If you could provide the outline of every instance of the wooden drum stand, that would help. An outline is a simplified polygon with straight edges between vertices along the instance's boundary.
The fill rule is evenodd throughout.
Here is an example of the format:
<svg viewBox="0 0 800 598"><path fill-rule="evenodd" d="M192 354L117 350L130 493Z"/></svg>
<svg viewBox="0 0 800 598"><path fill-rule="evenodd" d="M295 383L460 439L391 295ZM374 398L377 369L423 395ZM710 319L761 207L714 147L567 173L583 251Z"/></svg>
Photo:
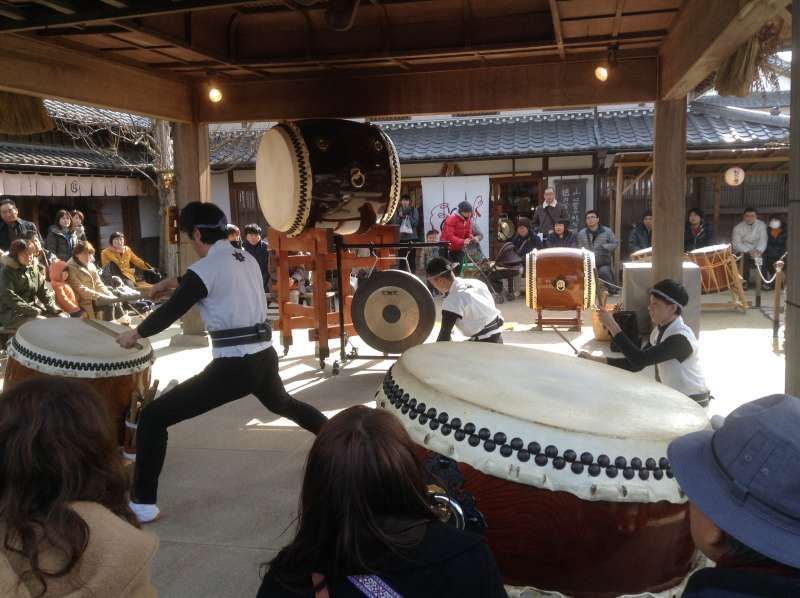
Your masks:
<svg viewBox="0 0 800 598"><path fill-rule="evenodd" d="M279 316L273 328L280 331L284 356L292 344L292 331L298 329L309 329L309 340L316 342L315 355L319 358L320 368L325 369L325 359L330 356L329 339L339 337L339 310L343 311L345 329L348 335L355 336L350 310L353 294L348 273L357 268L368 268L385 269L391 267L391 260L378 260L377 265L374 257L357 257L353 252L343 252L341 256L341 279L336 282L342 286L343 301L338 306L338 310L328 311L327 273L337 271L337 256L332 229L313 228L304 231L298 236L290 237L271 228L268 232L268 240L275 257L277 278L276 282ZM302 305L290 302L290 267L301 266L311 273L312 287L312 305ZM377 225L365 233L346 236L348 244L389 244L398 242L399 230L397 226ZM377 249L376 254L382 258L390 257L393 251L389 249ZM289 255L300 251L305 255Z"/></svg>

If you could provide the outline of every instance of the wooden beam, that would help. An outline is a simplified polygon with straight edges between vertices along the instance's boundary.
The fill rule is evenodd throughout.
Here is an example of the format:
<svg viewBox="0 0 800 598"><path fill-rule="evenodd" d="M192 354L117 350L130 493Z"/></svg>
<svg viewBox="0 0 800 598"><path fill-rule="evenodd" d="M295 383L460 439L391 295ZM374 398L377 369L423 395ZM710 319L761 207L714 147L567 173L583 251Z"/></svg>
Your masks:
<svg viewBox="0 0 800 598"><path fill-rule="evenodd" d="M538 62L512 66L468 67L432 72L405 72L388 75L330 76L292 80L233 82L223 86L224 100L213 105L203 96L201 87L196 89L198 119L203 122L287 119L319 117L360 117L376 115L426 114L550 107L585 106L587 101L602 104L652 101L656 96L657 72L655 56L621 59L615 72L613 84L602 84L592 74L597 61Z"/></svg>
<svg viewBox="0 0 800 598"><path fill-rule="evenodd" d="M661 97L666 100L678 100L690 92L746 41L758 32L764 24L778 16L787 4L787 0L751 0L747 2L728 0L687 0L683 5L660 49L661 85Z"/></svg>
<svg viewBox="0 0 800 598"><path fill-rule="evenodd" d="M749 164L789 162L789 156L769 156L757 158L756 157L748 158L739 156L726 159L687 159L686 164L689 165L734 165ZM646 161L638 161L634 162L621 161L617 163L622 164L625 168L634 167L646 167L652 165L652 162Z"/></svg>
<svg viewBox="0 0 800 598"><path fill-rule="evenodd" d="M787 242L788 256L786 278L787 283L786 295L785 340L785 391L795 396L800 396L800 315L800 234L791 234ZM791 68L790 154L789 207L789 231L800 231L800 61L794 59ZM800 57L800 17L800 0L793 0L792 12L795 17L792 24L792 42L793 56Z"/></svg>
<svg viewBox="0 0 800 598"><path fill-rule="evenodd" d="M128 3L124 1L120 0L100 0L105 4L106 4L115 8L128 8Z"/></svg>
<svg viewBox="0 0 800 598"><path fill-rule="evenodd" d="M59 13L66 15L74 15L77 11L75 4L69 0L34 0L35 3L49 8Z"/></svg>
<svg viewBox="0 0 800 598"><path fill-rule="evenodd" d="M615 38L619 36L621 29L622 16L625 4L625 0L616 0L616 9L612 29L612 37Z"/></svg>
<svg viewBox="0 0 800 598"><path fill-rule="evenodd" d="M549 6L554 30L555 38L558 49L558 53L561 60L565 60L566 56L564 46L563 32L558 7L557 0L549 0Z"/></svg>
<svg viewBox="0 0 800 598"><path fill-rule="evenodd" d="M15 6L8 2L4 1L0 1L0 16L1 16L20 22L26 21L26 17L25 13Z"/></svg>
<svg viewBox="0 0 800 598"><path fill-rule="evenodd" d="M684 225L686 182L686 134L687 124L686 97L680 100L656 101L653 186L653 283L666 278L681 281L684 240Z"/></svg>
<svg viewBox="0 0 800 598"><path fill-rule="evenodd" d="M652 163L639 173L634 180L629 183L623 190L623 194L627 193L639 182L652 170ZM624 168L627 164L621 163L616 166Z"/></svg>
<svg viewBox="0 0 800 598"><path fill-rule="evenodd" d="M614 263L613 267L619 281L619 270L621 266L620 257L620 247L622 243L622 228L621 224L622 216L622 206L624 199L624 170L622 166L617 166L614 211L614 233L618 241L614 254Z"/></svg>
<svg viewBox="0 0 800 598"><path fill-rule="evenodd" d="M719 235L720 214L721 208L721 183L722 177L718 175L713 177L713 189L714 195L713 202L713 220L714 230L717 235Z"/></svg>
<svg viewBox="0 0 800 598"><path fill-rule="evenodd" d="M192 97L190 85L175 79L156 75L140 69L108 61L58 45L15 35L0 35L0 52L3 75L0 79L0 89L33 96L56 98L72 102L95 105L174 121L187 122L192 120Z"/></svg>

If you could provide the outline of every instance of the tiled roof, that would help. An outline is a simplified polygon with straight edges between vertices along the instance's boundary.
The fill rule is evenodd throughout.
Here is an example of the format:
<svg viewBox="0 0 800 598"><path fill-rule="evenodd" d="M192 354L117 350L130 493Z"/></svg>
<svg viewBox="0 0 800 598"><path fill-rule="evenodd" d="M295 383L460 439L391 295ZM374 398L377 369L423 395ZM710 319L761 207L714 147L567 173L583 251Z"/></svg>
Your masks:
<svg viewBox="0 0 800 598"><path fill-rule="evenodd" d="M130 169L118 161L114 161L110 157L88 150L74 148L0 142L0 168L11 169L17 168L26 170L37 169L75 172L82 171L130 171ZM128 162L137 163L136 158L131 156Z"/></svg>
<svg viewBox="0 0 800 598"><path fill-rule="evenodd" d="M779 91L771 91L760 93L757 92L743 97L730 96L708 95L703 96L694 101L698 103L721 106L752 109L770 109L776 107L788 107L790 104L790 91L786 90Z"/></svg>
<svg viewBox="0 0 800 598"><path fill-rule="evenodd" d="M598 112L580 112L394 122L379 124L393 141L403 162L485 157L489 158L593 152L599 150L613 151L647 149L653 146L653 109ZM688 114L687 145L691 148L713 148L756 147L789 143L788 118L749 111L694 104ZM263 131L219 131L212 134L210 140L212 166L217 169L254 165L259 139Z"/></svg>
<svg viewBox="0 0 800 598"><path fill-rule="evenodd" d="M45 98L44 104L50 116L54 119L70 122L77 122L85 124L104 125L109 126L113 125L130 126L146 129L152 127L153 121L146 117L95 107L73 104Z"/></svg>

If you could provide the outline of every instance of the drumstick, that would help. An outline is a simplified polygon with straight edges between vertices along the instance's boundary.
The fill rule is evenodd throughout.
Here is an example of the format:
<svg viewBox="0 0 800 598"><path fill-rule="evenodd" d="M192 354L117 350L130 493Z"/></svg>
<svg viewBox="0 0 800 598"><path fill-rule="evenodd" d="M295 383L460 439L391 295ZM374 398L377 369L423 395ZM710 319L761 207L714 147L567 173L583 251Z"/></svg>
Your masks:
<svg viewBox="0 0 800 598"><path fill-rule="evenodd" d="M551 327L556 334L565 342L566 342L575 353L577 355L580 353L569 340L553 325L551 325Z"/></svg>
<svg viewBox="0 0 800 598"><path fill-rule="evenodd" d="M88 319L84 319L80 320L92 327L108 336L112 337L116 340L118 336L116 332L106 327L97 321ZM135 348L142 351L143 347L138 343L131 348Z"/></svg>

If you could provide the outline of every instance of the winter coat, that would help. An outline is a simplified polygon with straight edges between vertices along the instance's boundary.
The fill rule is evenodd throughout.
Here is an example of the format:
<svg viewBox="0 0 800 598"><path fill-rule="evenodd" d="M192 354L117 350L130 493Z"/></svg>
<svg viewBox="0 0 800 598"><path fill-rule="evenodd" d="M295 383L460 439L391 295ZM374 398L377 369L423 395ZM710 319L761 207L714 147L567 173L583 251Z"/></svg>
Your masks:
<svg viewBox="0 0 800 598"><path fill-rule="evenodd" d="M638 223L631 230L628 241L628 249L630 253L633 253L640 250L652 247L652 230L648 230L642 223Z"/></svg>
<svg viewBox="0 0 800 598"><path fill-rule="evenodd" d="M100 504L92 502L74 502L70 507L82 518L89 528L89 537L87 546L79 561L68 574L61 577L46 577L48 588L45 598L154 598L158 595L150 580L150 563L158 547L158 539L153 534L137 529ZM4 598L30 598L39 594L39 586L35 581L20 585L19 572L29 569L29 565L23 557L0 546L0 595ZM41 566L46 570L54 569L62 564L60 551L43 542L44 548L40 551ZM0 533L5 537L5 528L0 524Z"/></svg>
<svg viewBox="0 0 800 598"><path fill-rule="evenodd" d="M77 241L87 241L84 224L76 227L72 227L71 230Z"/></svg>
<svg viewBox="0 0 800 598"><path fill-rule="evenodd" d="M78 297L78 301L81 308L85 310L89 319L97 319L94 307L94 303L97 299L102 298L112 300L116 298L110 290L103 284L96 266L91 262L87 265L83 265L77 259L73 258L67 262L69 273L68 282Z"/></svg>
<svg viewBox="0 0 800 598"><path fill-rule="evenodd" d="M440 241L449 242L449 250L452 252L458 252L463 251L465 242L473 237L472 228L472 218L466 219L457 211L448 216L443 224L442 232L440 236Z"/></svg>
<svg viewBox="0 0 800 598"><path fill-rule="evenodd" d="M109 246L101 252L101 265L104 269L110 263L116 264L123 276L131 281L135 282L135 274L134 267L144 270L151 270L153 267L148 264L137 256L127 244L121 253L119 253Z"/></svg>
<svg viewBox="0 0 800 598"><path fill-rule="evenodd" d="M56 225L49 226L47 237L44 245L46 249L56 255L58 259L67 262L72 256L72 251L76 241L75 233L70 229L64 230L60 227Z"/></svg>
<svg viewBox="0 0 800 598"><path fill-rule="evenodd" d="M399 237L401 241L412 240L416 240L418 237L419 215L418 210L413 207L409 207L407 211L403 213L403 207L398 207L396 212L391 221L391 224L400 226L406 218L408 222L407 222L413 232L409 233L401 232Z"/></svg>
<svg viewBox="0 0 800 598"><path fill-rule="evenodd" d="M619 243L611 229L603 225L599 225L594 238L588 228L581 229L578 234L578 246L589 250L593 252L595 256L595 262L597 267L612 265L614 251L618 247Z"/></svg>
<svg viewBox="0 0 800 598"><path fill-rule="evenodd" d="M56 260L50 264L49 272L51 283L55 297L55 301L59 308L66 312L71 314L80 311L81 308L78 302L78 299L72 287L66 282L61 279L62 272L68 267L66 261Z"/></svg>
<svg viewBox="0 0 800 598"><path fill-rule="evenodd" d="M554 225L560 221L569 219L569 215L566 205L556 202L555 206L545 206L542 204L536 206L531 221L531 223L535 230L542 232L545 237L554 229Z"/></svg>
<svg viewBox="0 0 800 598"><path fill-rule="evenodd" d="M755 251L763 252L766 248L767 242L767 227L766 223L760 220L756 220L752 226L743 221L740 222L733 228L731 241L734 252L739 253L748 253Z"/></svg>
<svg viewBox="0 0 800 598"><path fill-rule="evenodd" d="M787 232L785 228L782 228L777 236L773 236L771 233L771 228L768 234L768 239L766 248L763 255L764 259L776 260L780 259L786 251L787 243Z"/></svg>
<svg viewBox="0 0 800 598"><path fill-rule="evenodd" d="M269 268L269 246L262 238L257 245L253 245L247 240L243 241L243 246L246 251L256 259L262 274L265 292L269 292L269 283L270 279Z"/></svg>
<svg viewBox="0 0 800 598"><path fill-rule="evenodd" d="M550 233L546 238L544 244L545 248L563 247L566 248L577 248L578 244L577 237L575 233L566 229L563 237L559 237L555 232Z"/></svg>
<svg viewBox="0 0 800 598"><path fill-rule="evenodd" d="M542 248L542 243L538 235L530 231L529 234L525 237L515 234L510 241L513 245L517 254L522 258L533 250Z"/></svg>
<svg viewBox="0 0 800 598"><path fill-rule="evenodd" d="M719 565L700 569L691 575L682 595L683 598L784 598L800 596L800 571L781 565L760 568L756 566L727 567Z"/></svg>
<svg viewBox="0 0 800 598"><path fill-rule="evenodd" d="M705 247L710 246L714 244L714 232L713 225L705 221L701 221L700 227L696 235L693 230L691 224L687 222L685 226L684 243L684 250L688 252Z"/></svg>
<svg viewBox="0 0 800 598"><path fill-rule="evenodd" d="M28 266L24 266L14 258L5 254L0 260L3 266L0 272L0 322L4 327L12 329L16 328L24 322L40 315L55 315L61 312L57 306L52 292L45 284L45 269L34 259Z"/></svg>
<svg viewBox="0 0 800 598"><path fill-rule="evenodd" d="M32 230L38 234L38 229L34 223L19 218L10 226L4 221L0 221L0 249L4 251L9 251L10 245L13 240L20 239L24 237L26 233Z"/></svg>

